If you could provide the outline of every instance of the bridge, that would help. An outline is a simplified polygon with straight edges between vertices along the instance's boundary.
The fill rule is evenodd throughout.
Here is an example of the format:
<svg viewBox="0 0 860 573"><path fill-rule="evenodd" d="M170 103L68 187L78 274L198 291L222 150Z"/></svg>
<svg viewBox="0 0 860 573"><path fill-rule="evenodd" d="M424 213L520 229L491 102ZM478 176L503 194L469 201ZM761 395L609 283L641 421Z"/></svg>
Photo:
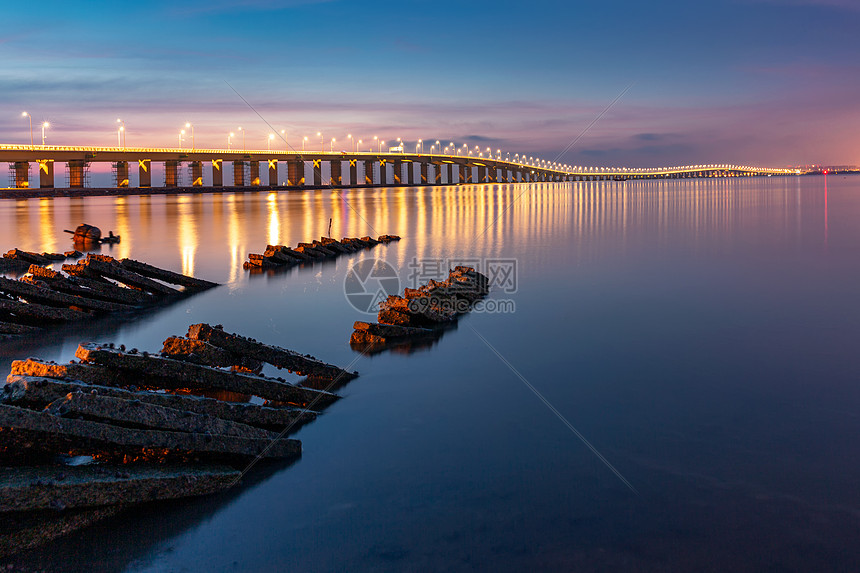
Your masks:
<svg viewBox="0 0 860 573"><path fill-rule="evenodd" d="M39 189L56 189L55 164L65 164L65 188L82 189L87 187L89 167L95 163L111 163L115 187L119 189L130 187L130 169L137 169L139 189L153 188L153 163L163 163L163 188L180 188L182 166L187 165L191 184L184 187L204 187L204 168L211 174L209 187L225 187L225 164L232 164L232 181L227 180L227 186L237 187L298 188L389 185L425 185L623 180L780 175L797 175L800 170L734 165L704 165L652 168L615 168L571 166L534 158L491 156L434 154L399 152L333 152L159 148L92 147L31 145L0 145L0 162L9 163L12 186L21 190L30 187L30 169L37 165ZM312 180L306 181L304 164L312 165ZM330 176L325 182L322 177L324 163L328 164ZM286 178L280 177L279 169L282 162L286 167ZM261 164L266 175L264 184L261 175Z"/></svg>

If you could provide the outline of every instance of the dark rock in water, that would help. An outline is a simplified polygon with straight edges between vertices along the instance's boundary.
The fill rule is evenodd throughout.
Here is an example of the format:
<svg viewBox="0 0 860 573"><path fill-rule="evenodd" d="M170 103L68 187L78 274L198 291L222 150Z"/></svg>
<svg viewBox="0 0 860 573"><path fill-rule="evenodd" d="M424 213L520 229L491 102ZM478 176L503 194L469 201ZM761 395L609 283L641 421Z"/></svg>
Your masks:
<svg viewBox="0 0 860 573"><path fill-rule="evenodd" d="M145 502L157 499L173 499L207 494L226 489L235 483L241 474L238 470L223 466L179 464L163 466L80 466L59 468L53 467L30 467L0 468L0 513L15 511L29 511L45 509L66 509Z"/></svg>
<svg viewBox="0 0 860 573"><path fill-rule="evenodd" d="M263 366L262 362L243 355L236 354L203 341L179 337L170 337L165 340L161 353L164 356L214 367L230 367L235 370L251 372L257 374L261 371Z"/></svg>
<svg viewBox="0 0 860 573"><path fill-rule="evenodd" d="M73 238L75 242L88 243L96 243L100 242L102 235L101 230L97 227L86 224L81 224L76 228L74 232L70 232L75 236Z"/></svg>
<svg viewBox="0 0 860 573"><path fill-rule="evenodd" d="M231 459L242 460L260 455L269 458L285 458L301 455L301 442L289 439L278 440L239 438L231 436L131 428L83 419L69 419L55 416L45 411L36 411L9 405L0 405L0 425L3 429L5 450L2 454L8 456L45 452L60 453L71 452L79 454L121 459L130 456L136 459L148 456L200 456L212 459Z"/></svg>
<svg viewBox="0 0 860 573"><path fill-rule="evenodd" d="M9 251L2 256L7 259L26 261L32 264L47 265L53 262L52 260L39 254L20 250L16 248Z"/></svg>
<svg viewBox="0 0 860 573"><path fill-rule="evenodd" d="M65 254L42 252L41 256L52 261L63 261L67 258Z"/></svg>
<svg viewBox="0 0 860 573"><path fill-rule="evenodd" d="M229 402L205 397L158 392L136 391L74 380L13 374L17 371L34 371L40 368L39 362L17 361L0 397L0 402L40 408L71 393L94 393L98 395L132 400L245 424L274 431L280 431L289 426L297 428L316 418L316 412L293 408L273 408L254 404ZM48 375L70 374L69 370L61 367L52 370L43 365L40 369ZM84 370L93 370L101 367L86 365L76 365L80 368L73 374L80 374Z"/></svg>
<svg viewBox="0 0 860 573"><path fill-rule="evenodd" d="M221 390L257 396L265 399L305 406L310 404L326 407L340 398L334 394L291 385L266 377L224 370L158 356L145 357L139 354L126 353L94 344L81 344L76 351L76 356L86 362L93 363L137 377L143 385L167 389L192 388L207 390Z"/></svg>
<svg viewBox="0 0 860 573"><path fill-rule="evenodd" d="M213 282L184 275L150 265L149 264L126 258L118 262L125 268L140 275L165 282L182 286L188 289L199 290L204 290L218 286L218 284Z"/></svg>
<svg viewBox="0 0 860 573"><path fill-rule="evenodd" d="M58 308L32 303L24 303L16 301L0 299L0 313L4 313L6 321L36 326L43 326L47 323L67 322L89 318L93 317L92 313L68 308Z"/></svg>
<svg viewBox="0 0 860 573"><path fill-rule="evenodd" d="M214 328L207 324L197 324L189 327L187 338L195 340L203 340L233 353L247 356L290 371L303 376L309 376L322 379L340 379L351 380L357 376L340 368L280 347L263 344L235 334L226 333L222 329Z"/></svg>
<svg viewBox="0 0 860 573"><path fill-rule="evenodd" d="M260 439L273 439L275 435L267 431L244 424L148 403L97 394L78 392L73 392L50 403L45 410L52 414L65 417L82 417L90 420L103 421L122 426L159 429L195 433L207 433L241 438Z"/></svg>

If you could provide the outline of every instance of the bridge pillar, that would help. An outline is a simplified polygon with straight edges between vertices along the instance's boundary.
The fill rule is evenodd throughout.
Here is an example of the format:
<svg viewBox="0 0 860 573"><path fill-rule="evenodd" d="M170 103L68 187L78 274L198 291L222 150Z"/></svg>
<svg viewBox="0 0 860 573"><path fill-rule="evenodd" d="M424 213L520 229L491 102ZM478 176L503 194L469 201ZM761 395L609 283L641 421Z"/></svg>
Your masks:
<svg viewBox="0 0 860 573"><path fill-rule="evenodd" d="M349 181L351 186L355 186L358 185L357 176L357 159L349 159Z"/></svg>
<svg viewBox="0 0 860 573"><path fill-rule="evenodd" d="M322 186L322 171L321 173L322 159L314 159L313 162L313 185L317 187Z"/></svg>
<svg viewBox="0 0 860 573"><path fill-rule="evenodd" d="M331 186L342 186L342 161L338 159L330 162L330 167L331 177L330 181Z"/></svg>
<svg viewBox="0 0 860 573"><path fill-rule="evenodd" d="M249 161L249 177L251 186L260 186L260 166L259 161Z"/></svg>
<svg viewBox="0 0 860 573"><path fill-rule="evenodd" d="M211 163L212 165L212 185L215 187L219 187L223 186L223 159L213 159Z"/></svg>
<svg viewBox="0 0 860 573"><path fill-rule="evenodd" d="M129 169L127 161L118 161L114 163L115 177L115 186L118 188L125 188L129 186Z"/></svg>
<svg viewBox="0 0 860 573"><path fill-rule="evenodd" d="M87 167L87 162L83 160L71 160L68 162L69 176L69 188L81 188L85 187L85 171Z"/></svg>
<svg viewBox="0 0 860 573"><path fill-rule="evenodd" d="M404 161L405 172L403 180L403 184L408 186L414 184L414 163L410 161Z"/></svg>
<svg viewBox="0 0 860 573"><path fill-rule="evenodd" d="M374 175L373 177L374 162L371 160L367 160L364 162L365 168L365 185L370 186L374 184Z"/></svg>
<svg viewBox="0 0 860 573"><path fill-rule="evenodd" d="M177 187L179 180L179 171L180 161L176 160L165 160L164 187Z"/></svg>
<svg viewBox="0 0 860 573"><path fill-rule="evenodd" d="M393 184L398 185L402 185L402 166L403 168L402 160L397 159L393 161Z"/></svg>
<svg viewBox="0 0 860 573"><path fill-rule="evenodd" d="M14 162L12 170L14 174L14 184L15 188L29 188L29 162L25 161Z"/></svg>
<svg viewBox="0 0 860 573"><path fill-rule="evenodd" d="M245 187L245 168L246 166L244 161L233 161L233 185L236 187Z"/></svg>
<svg viewBox="0 0 860 573"><path fill-rule="evenodd" d="M487 170L486 166L482 165L478 165L478 183L481 184L487 182Z"/></svg>
<svg viewBox="0 0 860 573"><path fill-rule="evenodd" d="M304 165L303 161L297 160L291 160L287 162L287 186L303 186L305 182L304 171Z"/></svg>
<svg viewBox="0 0 860 573"><path fill-rule="evenodd" d="M442 163L432 165L434 168L434 185L442 185L442 171L444 164Z"/></svg>
<svg viewBox="0 0 860 573"><path fill-rule="evenodd" d="M190 163L191 178L191 182L193 187L198 187L203 185L203 165L202 161L194 161Z"/></svg>
<svg viewBox="0 0 860 573"><path fill-rule="evenodd" d="M379 172L379 180L380 178L379 184L384 186L388 184L387 179L387 164L385 159L381 159L379 163L380 163Z"/></svg>
<svg viewBox="0 0 860 573"><path fill-rule="evenodd" d="M269 186L279 186L278 169L278 163L277 159L267 159L268 167L268 177L267 181Z"/></svg>
<svg viewBox="0 0 860 573"><path fill-rule="evenodd" d="M151 161L147 159L142 160L138 160L139 168L139 188L150 188L152 179L151 166Z"/></svg>
<svg viewBox="0 0 860 573"><path fill-rule="evenodd" d="M421 161L420 168L421 184L426 185L428 182L428 163L425 161Z"/></svg>
<svg viewBox="0 0 860 573"><path fill-rule="evenodd" d="M40 184L40 188L54 188L55 184L54 179L54 160L39 160Z"/></svg>
<svg viewBox="0 0 860 573"><path fill-rule="evenodd" d="M488 166L488 182L493 183L498 183L498 168L494 165L490 165L492 166Z"/></svg>

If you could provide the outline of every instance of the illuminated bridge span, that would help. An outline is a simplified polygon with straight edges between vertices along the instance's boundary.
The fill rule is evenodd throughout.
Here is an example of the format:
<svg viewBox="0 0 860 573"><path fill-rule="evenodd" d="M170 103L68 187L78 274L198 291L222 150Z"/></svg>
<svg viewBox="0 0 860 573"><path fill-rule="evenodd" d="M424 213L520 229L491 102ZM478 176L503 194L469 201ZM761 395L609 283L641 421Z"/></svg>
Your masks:
<svg viewBox="0 0 860 573"><path fill-rule="evenodd" d="M138 188L153 188L153 163L164 163L162 187L180 188L183 164L187 167L191 183L188 187L203 187L204 169L211 170L211 187L225 187L225 164L232 164L232 179L226 186L241 187L295 188L332 186L419 185L583 181L777 175L798 175L798 170L732 165L703 165L649 169L577 167L538 160L527 161L459 155L377 152L289 152L279 151L155 148L132 148L0 145L0 162L8 162L13 186L20 189L30 187L30 167L38 166L39 189L56 188L55 164L65 164L65 188L83 188L87 186L89 166L95 163L111 163L116 188L130 187L129 169L138 170ZM312 165L312 182L305 179L305 163ZM328 163L330 176L323 182L323 163ZM265 185L261 178L261 163L267 175ZM285 164L285 178L283 168L279 174L280 164Z"/></svg>

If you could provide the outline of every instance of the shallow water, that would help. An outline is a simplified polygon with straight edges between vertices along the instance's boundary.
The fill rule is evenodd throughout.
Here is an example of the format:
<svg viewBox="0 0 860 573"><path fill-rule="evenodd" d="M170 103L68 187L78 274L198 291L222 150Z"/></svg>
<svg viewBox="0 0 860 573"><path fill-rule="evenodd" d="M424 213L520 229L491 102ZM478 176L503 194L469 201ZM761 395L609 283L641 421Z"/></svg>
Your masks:
<svg viewBox="0 0 860 573"><path fill-rule="evenodd" d="M142 197L0 201L0 245L42 252L71 248L65 230L85 221L123 236L121 244L101 252L137 259L225 284L144 316L110 319L50 335L37 342L0 347L0 372L21 356L68 361L82 340L105 340L152 351L168 336L202 321L358 370L362 375L340 391L346 397L297 434L305 451L295 464L254 469L242 487L225 495L140 508L16 558L21 566L86 571L463 570L669 570L673 571L856 570L860 564L860 387L856 342L860 327L860 225L860 178L807 177L482 186ZM516 272L491 293L492 307L470 314L431 347L362 357L347 345L354 320L368 320L343 294L349 266L365 258L382 258L398 270L402 287L430 277L434 261L445 267L464 258ZM248 252L262 252L267 243L295 244L329 233L336 237L398 233L404 240L322 264L255 276L240 268Z"/></svg>

